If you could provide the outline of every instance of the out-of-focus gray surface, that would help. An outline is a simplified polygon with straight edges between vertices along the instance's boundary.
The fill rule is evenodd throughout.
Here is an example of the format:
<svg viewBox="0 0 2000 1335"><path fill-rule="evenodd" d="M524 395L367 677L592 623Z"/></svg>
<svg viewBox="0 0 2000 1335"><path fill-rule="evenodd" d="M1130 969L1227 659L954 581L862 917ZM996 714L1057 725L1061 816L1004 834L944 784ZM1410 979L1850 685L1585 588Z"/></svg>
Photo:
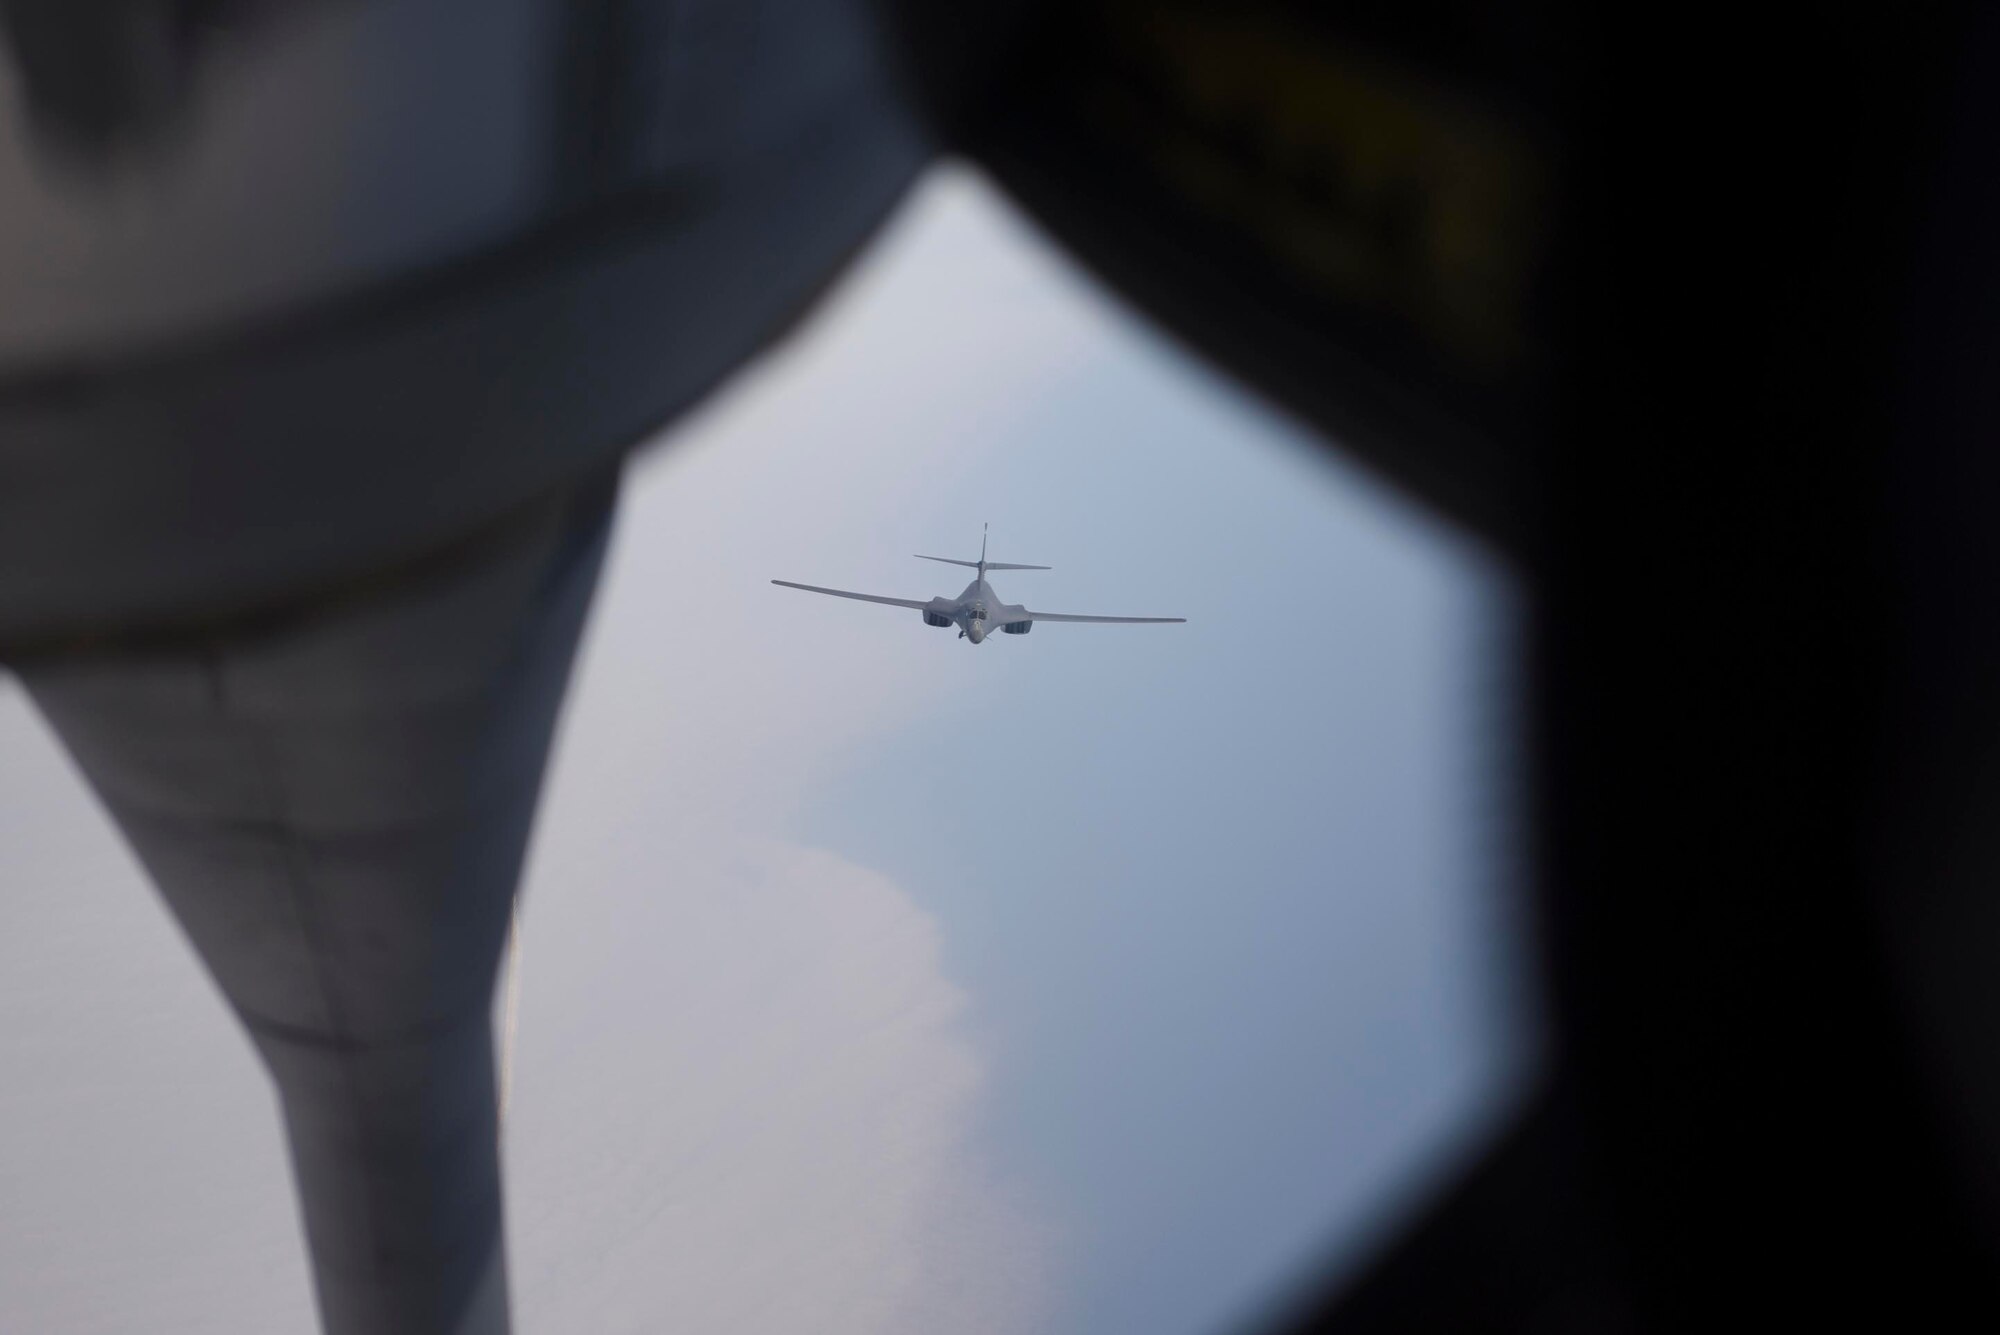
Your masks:
<svg viewBox="0 0 2000 1335"><path fill-rule="evenodd" d="M855 0L771 0L746 14L700 2L627 28L628 5L543 6L531 54L549 58L537 78L512 78L504 15L468 52L467 90L441 78L402 102L395 30L458 0L430 0L418 9L325 0L400 15L350 53L316 7L269 20L254 68L224 63L239 34L214 37L213 94L220 101L299 54L322 78L305 80L328 127L274 93L261 114L298 117L300 170L323 201L328 176L370 174L371 188L335 192L345 208L369 213L376 172L424 176L406 214L379 209L322 253L320 213L256 204L259 143L234 140L226 117L131 162L119 156L19 246L28 269L0 277L0 289L65 271L99 329L80 344L52 326L35 333L36 358L0 374L0 653L169 626L232 620L439 549L598 469L684 411L796 321L894 207L932 150L883 71L884 56ZM500 204L481 215L489 191L452 180L485 158L452 159L463 99L529 97L560 104L528 136L545 152L533 211ZM208 293L200 275L217 268L215 311L153 302L166 288ZM252 219L257 242L217 249L203 218L212 208L223 236ZM23 289L15 303L31 323L64 307ZM0 140L22 131L23 109L0 100ZM53 182L18 174L10 185L32 192ZM381 75L380 102L353 98ZM323 77L351 55L350 77ZM282 31L305 48L271 44Z"/></svg>
<svg viewBox="0 0 2000 1335"><path fill-rule="evenodd" d="M1077 286L965 176L940 174L807 337L738 385L635 471L528 873L506 1145L518 1328L525 1330L1206 1331L1279 1283L1324 1242L1361 1239L1525 1071L1534 1037L1507 983L1511 948L1491 893L1508 868L1501 664L1510 614L1505 577L1351 477L1292 448L1286 426L1192 371ZM0 701L0 876L9 904L0 965L0 1329L302 1330L310 1309L274 1114L251 1059L107 828L12 694ZM807 599L764 582L778 574L925 598L945 587L910 551L966 551L990 518L997 555L1057 568L1010 576L1009 596L1062 608L1164 607L1191 620L1166 632L1053 625L970 649L909 611Z"/></svg>
<svg viewBox="0 0 2000 1335"><path fill-rule="evenodd" d="M491 998L549 750L608 539L616 477L563 494L472 559L245 634L134 653L76 654L22 665L22 684L153 881L258 1050L283 1106L292 1174L314 1268L317 1308L328 1335L504 1335L508 1325Z"/></svg>
<svg viewBox="0 0 2000 1335"><path fill-rule="evenodd" d="M499 239L544 205L551 65L557 22L545 0L430 0L390 5L363 0L321 0L203 34L194 91L151 146L89 173L71 169L32 138L17 51L0 48L0 366L54 360L104 344L140 342L315 298Z"/></svg>

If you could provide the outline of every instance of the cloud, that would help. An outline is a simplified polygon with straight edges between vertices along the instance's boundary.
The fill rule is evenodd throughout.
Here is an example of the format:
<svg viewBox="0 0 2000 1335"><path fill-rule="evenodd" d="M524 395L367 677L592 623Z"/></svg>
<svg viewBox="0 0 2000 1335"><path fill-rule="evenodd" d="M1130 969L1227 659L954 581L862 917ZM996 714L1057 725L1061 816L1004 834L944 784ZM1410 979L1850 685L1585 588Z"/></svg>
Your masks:
<svg viewBox="0 0 2000 1335"><path fill-rule="evenodd" d="M1039 1252L1033 1225L998 1188L972 1148L983 1067L959 1028L965 997L942 976L937 924L884 878L827 854L661 821L579 861L573 885L547 888L530 922L516 1088L507 1128L516 1295L528 1329L893 1332L935 1329L924 1316L971 1293L981 1307L955 1329L1031 1330L1037 1305Z"/></svg>
<svg viewBox="0 0 2000 1335"><path fill-rule="evenodd" d="M767 583L780 576L897 593L933 582L909 555L937 532L973 541L973 520L954 513L923 534L910 521L939 519L925 502L1001 440L1012 408L1088 348L1071 309L1030 282L1035 243L983 202L964 176L935 178L821 324L722 396L631 473L608 578L582 664L528 880L507 1145L515 1293L524 1329L991 1333L1033 1330L1045 1308L1053 1233L978 1150L984 1067L963 1023L969 1001L944 973L939 926L904 886L790 838L793 812L839 774L853 744L887 726L943 717L971 660L909 612L812 601ZM938 326L968 308L991 317L941 340Z"/></svg>

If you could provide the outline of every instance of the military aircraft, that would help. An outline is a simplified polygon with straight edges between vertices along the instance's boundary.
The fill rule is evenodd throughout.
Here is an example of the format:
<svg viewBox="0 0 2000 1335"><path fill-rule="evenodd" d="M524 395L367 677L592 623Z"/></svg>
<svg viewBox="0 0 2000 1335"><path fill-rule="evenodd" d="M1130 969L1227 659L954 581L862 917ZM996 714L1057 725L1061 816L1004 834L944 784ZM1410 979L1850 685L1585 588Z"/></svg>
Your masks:
<svg viewBox="0 0 2000 1335"><path fill-rule="evenodd" d="M978 575L957 598L936 597L926 601L867 594L777 580L773 584L822 594L920 610L926 624L937 628L960 627L960 637L979 645L996 625L1007 635L1026 635L1036 621L1129 624L1184 623L1185 617L1126 617L1044 613L1002 602L986 578L988 570L1046 570L1052 567L990 561L986 557L987 541L983 525L981 554L977 562L918 554L918 558L974 568Z"/></svg>

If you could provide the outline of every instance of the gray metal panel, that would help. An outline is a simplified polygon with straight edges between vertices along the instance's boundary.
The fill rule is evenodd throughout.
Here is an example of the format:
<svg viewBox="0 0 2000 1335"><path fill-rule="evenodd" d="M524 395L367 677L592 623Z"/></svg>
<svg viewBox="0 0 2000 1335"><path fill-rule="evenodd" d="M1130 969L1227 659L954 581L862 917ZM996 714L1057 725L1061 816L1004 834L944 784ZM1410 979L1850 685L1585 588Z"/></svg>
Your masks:
<svg viewBox="0 0 2000 1335"><path fill-rule="evenodd" d="M153 141L92 164L73 163L32 129L18 50L0 49L0 368L159 340L331 294L354 283L437 261L516 231L542 208L554 10L549 0L325 0L258 7L226 28L208 23L178 43L161 34L159 59L184 61L184 94L153 129ZM125 5L134 27L144 11Z"/></svg>
<svg viewBox="0 0 2000 1335"><path fill-rule="evenodd" d="M894 203L922 160L922 148L895 108L869 95L833 107L783 155L707 192L652 197L506 274L453 279L388 311L362 310L341 327L299 329L211 357L203 352L105 377L70 377L0 389L0 645L25 646L104 628L229 615L422 551L507 511L622 451L700 395L786 326Z"/></svg>
<svg viewBox="0 0 2000 1335"><path fill-rule="evenodd" d="M59 359L31 372L0 373L0 653L21 654L83 638L237 618L445 546L595 468L663 424L791 325L880 222L926 159L930 148L881 72L858 5L840 0L791 0L761 9L828 38L819 48L781 34L758 44L755 77L725 91L765 101L734 119L722 108L708 158L599 199L495 249L249 326L189 333L169 346Z"/></svg>
<svg viewBox="0 0 2000 1335"><path fill-rule="evenodd" d="M546 507L478 559L432 570L370 598L311 610L259 630L152 652L73 655L30 665L23 681L132 845L262 1057L279 1093L324 1326L333 1335L497 1334L507 1327L490 992L557 713L604 549L611 491L595 485L575 500Z"/></svg>

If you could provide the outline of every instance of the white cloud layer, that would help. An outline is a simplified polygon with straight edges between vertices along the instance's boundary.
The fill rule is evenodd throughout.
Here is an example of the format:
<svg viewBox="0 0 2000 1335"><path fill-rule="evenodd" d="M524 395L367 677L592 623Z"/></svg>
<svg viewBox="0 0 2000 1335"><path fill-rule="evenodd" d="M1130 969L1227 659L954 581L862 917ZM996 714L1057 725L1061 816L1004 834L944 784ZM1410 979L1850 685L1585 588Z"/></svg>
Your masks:
<svg viewBox="0 0 2000 1335"><path fill-rule="evenodd" d="M1035 1238L1027 1222L983 1171L971 1148L982 1067L957 1028L965 998L941 976L937 925L891 883L829 855L663 821L620 841L617 875L590 877L530 921L516 1090L508 1126L517 1288L525 1329L641 1332L672 1328L739 1331L910 1332L939 1329L924 1316L972 1292L982 1296L961 1329L1030 1330L1038 1292ZM644 887L638 895L584 891L584 884Z"/></svg>

